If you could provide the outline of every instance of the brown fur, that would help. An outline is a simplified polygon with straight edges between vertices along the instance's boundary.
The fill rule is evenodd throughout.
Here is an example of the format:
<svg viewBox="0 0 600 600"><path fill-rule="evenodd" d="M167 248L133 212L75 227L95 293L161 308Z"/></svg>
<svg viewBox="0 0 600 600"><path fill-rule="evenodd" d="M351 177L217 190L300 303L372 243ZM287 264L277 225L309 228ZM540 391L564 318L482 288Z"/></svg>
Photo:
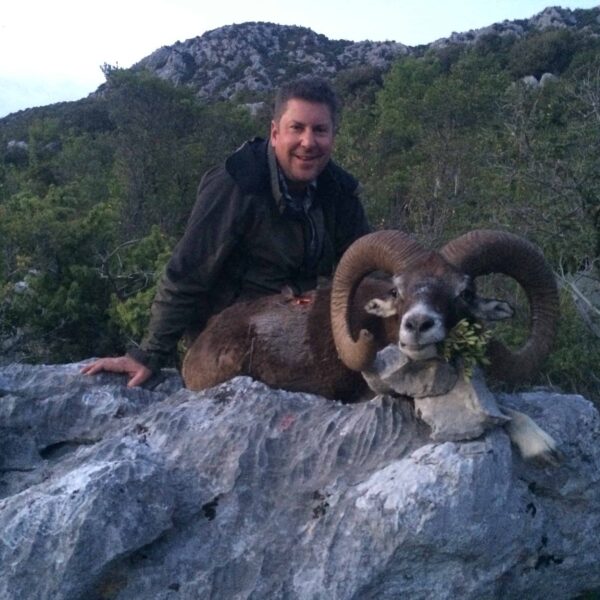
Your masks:
<svg viewBox="0 0 600 600"><path fill-rule="evenodd" d="M356 400L366 393L367 387L360 373L349 370L338 358L334 345L329 314L330 308L330 289L320 289L305 295L306 302L286 294L278 294L235 304L210 319L205 329L195 340L185 357L182 372L187 387L194 390L206 389L240 374L250 376L272 387L318 394L331 399ZM363 306L373 297L385 295L391 287L391 283L381 280L367 280L359 287L355 301L355 314L360 315L353 324L354 333L365 327L373 332L381 347L397 341L397 319L383 320L365 313Z"/></svg>

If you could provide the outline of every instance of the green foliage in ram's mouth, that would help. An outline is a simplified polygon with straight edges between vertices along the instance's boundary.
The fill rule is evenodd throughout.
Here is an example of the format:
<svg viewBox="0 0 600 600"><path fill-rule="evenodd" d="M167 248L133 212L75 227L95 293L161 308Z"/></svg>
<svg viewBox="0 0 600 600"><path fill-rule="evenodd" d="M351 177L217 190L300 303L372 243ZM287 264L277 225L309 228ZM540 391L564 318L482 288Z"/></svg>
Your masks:
<svg viewBox="0 0 600 600"><path fill-rule="evenodd" d="M489 364L489 360L486 356L486 351L488 343L491 337L491 332L484 329L482 325L478 323L471 323L466 319L462 319L451 329L446 338L440 345L440 354L446 361L460 363L464 377L469 381L472 377L474 368L478 365L485 365Z"/></svg>

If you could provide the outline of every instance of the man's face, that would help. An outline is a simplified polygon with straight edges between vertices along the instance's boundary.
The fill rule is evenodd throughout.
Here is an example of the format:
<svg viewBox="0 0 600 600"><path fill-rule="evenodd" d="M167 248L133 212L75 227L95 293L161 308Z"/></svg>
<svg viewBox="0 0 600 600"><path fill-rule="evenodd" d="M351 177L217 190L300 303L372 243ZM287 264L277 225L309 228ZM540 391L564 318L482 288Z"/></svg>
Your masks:
<svg viewBox="0 0 600 600"><path fill-rule="evenodd" d="M333 124L330 109L326 104L311 102L299 99L290 99L287 103L285 109L278 122L272 121L270 141L280 166L291 185L292 191L302 189L322 172L329 160L332 150L334 138Z"/></svg>

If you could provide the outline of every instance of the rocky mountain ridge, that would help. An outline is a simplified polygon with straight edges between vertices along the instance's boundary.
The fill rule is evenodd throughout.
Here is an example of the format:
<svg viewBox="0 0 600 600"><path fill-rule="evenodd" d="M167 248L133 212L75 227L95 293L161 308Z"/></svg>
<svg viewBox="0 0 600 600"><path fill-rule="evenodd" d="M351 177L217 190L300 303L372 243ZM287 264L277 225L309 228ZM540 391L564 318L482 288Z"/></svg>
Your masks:
<svg viewBox="0 0 600 600"><path fill-rule="evenodd" d="M177 85L188 85L195 88L199 97L208 98L229 98L241 91L268 91L290 76L312 73L331 77L345 69L367 65L385 69L398 56L409 53L408 46L394 42L377 42L365 41L357 43L345 40L332 40L305 27L281 25L261 22L250 22L242 24L225 26L208 32L201 36L161 48L139 62L133 68L144 68Z"/></svg>
<svg viewBox="0 0 600 600"><path fill-rule="evenodd" d="M307 28L262 22L250 22L225 26L205 33L200 36L160 48L134 65L133 69L145 69L177 85L191 86L200 98L223 99L269 91L292 76L310 73L330 78L345 70L362 67L385 70L399 56L421 54L429 48L440 48L454 44L471 44L488 35L521 37L533 31L541 31L551 28L568 28L596 35L600 34L600 8L571 10L558 7L550 7L528 19L510 21L506 20L483 28L462 33L455 33L425 46L411 47L395 41L366 41L332 40Z"/></svg>
<svg viewBox="0 0 600 600"><path fill-rule="evenodd" d="M577 9L573 10L556 6L547 8L528 19L512 20L505 20L500 23L495 23L485 27L460 33L454 32L448 37L433 42L429 46L434 48L447 46L451 44L471 44L487 35L513 36L518 38L534 31L543 31L549 29L571 29L597 35L600 34L600 7L589 9Z"/></svg>

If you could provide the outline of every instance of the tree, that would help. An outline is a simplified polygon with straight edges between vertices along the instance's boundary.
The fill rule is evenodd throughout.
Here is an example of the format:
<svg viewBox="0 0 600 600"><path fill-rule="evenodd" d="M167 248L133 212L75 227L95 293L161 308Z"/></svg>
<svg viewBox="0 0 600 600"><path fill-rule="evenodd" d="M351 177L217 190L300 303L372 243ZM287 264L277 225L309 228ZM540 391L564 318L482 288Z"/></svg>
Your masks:
<svg viewBox="0 0 600 600"><path fill-rule="evenodd" d="M511 201L501 207L510 223L518 223L520 233L540 244L553 263L575 271L584 260L591 260L599 256L598 195L600 191L600 178L598 161L600 122L594 114L594 89L599 86L598 74L587 79L576 81L555 81L543 87L532 89L522 84L515 85L504 95L503 116L505 126L500 144L503 151L497 155L496 169L506 188L511 190Z"/></svg>
<svg viewBox="0 0 600 600"><path fill-rule="evenodd" d="M566 29L556 29L547 31L537 32L517 40L509 51L508 67L512 77L517 78L532 75L539 79L544 73L548 72L557 75L562 74L568 67L575 54L584 42L580 34Z"/></svg>
<svg viewBox="0 0 600 600"><path fill-rule="evenodd" d="M16 195L0 207L0 245L3 261L3 275L0 296L0 338L20 338L20 349L27 357L47 360L72 359L108 348L113 342L105 313L111 292L94 267L97 255L113 242L112 214L109 206L101 204L88 208L76 185L61 189L51 187L43 198L24 192Z"/></svg>

